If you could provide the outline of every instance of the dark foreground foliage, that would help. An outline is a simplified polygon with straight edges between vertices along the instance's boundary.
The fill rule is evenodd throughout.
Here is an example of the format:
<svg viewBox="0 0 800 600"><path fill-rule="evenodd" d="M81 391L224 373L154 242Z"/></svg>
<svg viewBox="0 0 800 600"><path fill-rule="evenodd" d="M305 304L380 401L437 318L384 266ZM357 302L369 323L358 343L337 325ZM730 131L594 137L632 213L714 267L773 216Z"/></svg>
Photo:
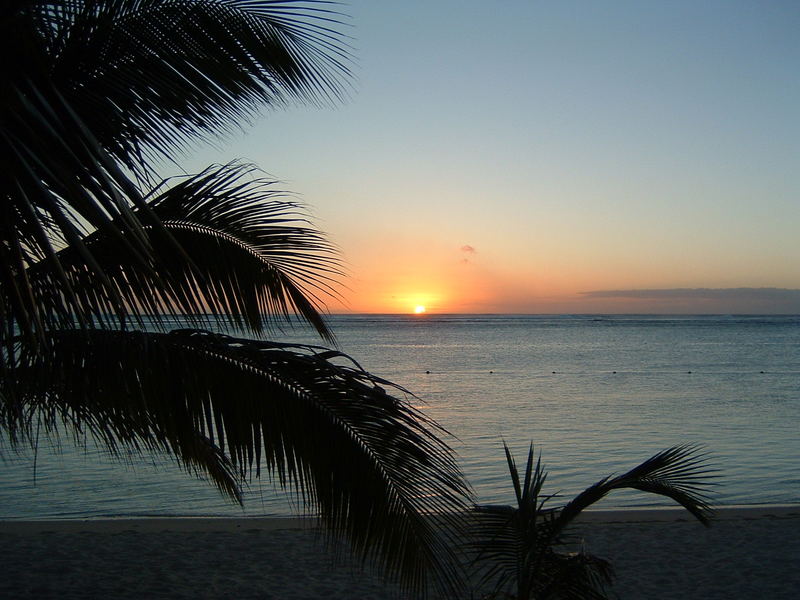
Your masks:
<svg viewBox="0 0 800 600"><path fill-rule="evenodd" d="M78 442L90 435L111 451L165 450L187 469L209 479L234 500L240 500L242 484L262 471L302 498L336 534L345 534L357 552L374 560L413 590L424 592L432 576L443 587L457 586L461 578L449 558L450 546L424 516L431 512L457 513L465 507L469 495L440 428L409 405L405 391L368 374L333 351L228 337L205 330L229 330L259 339L296 319L307 322L329 343L334 339L320 311L322 294L333 293L339 270L334 248L307 221L304 211L246 165L212 166L200 174L161 182L156 167L179 159L189 147L238 128L265 107L334 101L347 91L350 55L339 17L326 2L273 0L9 0L0 4L0 198L0 427L14 446L37 445L38 436L69 430ZM172 331L176 314L189 330Z"/></svg>

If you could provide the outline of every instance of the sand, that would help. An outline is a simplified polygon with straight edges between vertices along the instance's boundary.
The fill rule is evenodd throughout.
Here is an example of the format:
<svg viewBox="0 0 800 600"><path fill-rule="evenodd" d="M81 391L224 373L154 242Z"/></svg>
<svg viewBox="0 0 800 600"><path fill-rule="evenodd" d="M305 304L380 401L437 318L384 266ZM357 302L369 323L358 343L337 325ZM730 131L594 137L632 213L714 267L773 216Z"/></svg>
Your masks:
<svg viewBox="0 0 800 600"><path fill-rule="evenodd" d="M397 588L358 568L354 562L334 561L307 520L291 519L127 519L75 521L0 521L0 562L4 574L0 578L0 598L157 598L378 599L403 597ZM598 511L587 515L576 527L589 551L612 561L618 575L614 590L620 599L720 599L739 598L792 599L800 597L800 507L763 507L721 510L712 528L706 529L680 511Z"/></svg>

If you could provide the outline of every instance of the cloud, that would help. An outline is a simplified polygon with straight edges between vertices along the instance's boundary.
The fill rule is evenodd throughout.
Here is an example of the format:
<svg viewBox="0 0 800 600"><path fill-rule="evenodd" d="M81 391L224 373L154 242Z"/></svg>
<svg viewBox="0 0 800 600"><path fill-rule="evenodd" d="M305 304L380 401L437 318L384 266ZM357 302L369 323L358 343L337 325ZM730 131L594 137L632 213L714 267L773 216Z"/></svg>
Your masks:
<svg viewBox="0 0 800 600"><path fill-rule="evenodd" d="M776 288L673 288L669 289L643 289L621 290L607 290L583 292L582 295L591 298L616 298L639 299L669 299L673 298L688 299L735 299L751 298L781 300L800 300L800 289Z"/></svg>
<svg viewBox="0 0 800 600"><path fill-rule="evenodd" d="M709 310L726 313L784 313L795 314L800 313L800 289L778 288L742 288L686 288L652 289L604 290L582 292L581 296L587 300L614 300L635 302L643 307L657 306L667 309L674 308L693 309L703 313Z"/></svg>
<svg viewBox="0 0 800 600"><path fill-rule="evenodd" d="M476 254L477 250L472 245L466 244L461 247L460 250L463 254L471 256ZM466 255L459 261L463 264L467 264L471 263L470 259Z"/></svg>

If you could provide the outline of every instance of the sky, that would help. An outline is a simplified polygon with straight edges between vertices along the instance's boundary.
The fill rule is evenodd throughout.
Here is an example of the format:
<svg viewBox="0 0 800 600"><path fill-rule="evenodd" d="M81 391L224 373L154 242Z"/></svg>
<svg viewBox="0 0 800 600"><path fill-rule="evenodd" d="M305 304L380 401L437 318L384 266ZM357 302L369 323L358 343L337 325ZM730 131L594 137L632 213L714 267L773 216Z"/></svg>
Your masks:
<svg viewBox="0 0 800 600"><path fill-rule="evenodd" d="M380 2L361 0L341 6L354 57L352 89L345 101L328 107L298 106L266 113L246 131L186 159L187 171L240 157L255 163L306 204L315 222L340 249L347 276L342 279L341 300L328 299L330 312L408 313L420 304L435 313L800 313L800 3L760 1L647 2L433 1Z"/></svg>

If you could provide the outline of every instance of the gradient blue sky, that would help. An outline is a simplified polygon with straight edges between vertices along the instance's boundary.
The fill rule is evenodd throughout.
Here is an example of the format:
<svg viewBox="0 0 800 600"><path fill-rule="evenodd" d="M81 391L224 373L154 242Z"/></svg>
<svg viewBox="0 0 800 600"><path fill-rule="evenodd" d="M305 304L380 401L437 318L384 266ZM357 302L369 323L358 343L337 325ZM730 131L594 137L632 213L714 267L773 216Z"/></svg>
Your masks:
<svg viewBox="0 0 800 600"><path fill-rule="evenodd" d="M357 1L343 6L355 57L353 91L344 104L327 108L299 107L268 113L245 133L187 159L188 170L242 156L281 180L309 205L317 223L341 248L349 274L345 305L331 303L332 311L407 312L419 303L439 312L799 312L800 256L800 2L705 2ZM697 288L766 288L788 288L761 294L750 290L707 293Z"/></svg>

